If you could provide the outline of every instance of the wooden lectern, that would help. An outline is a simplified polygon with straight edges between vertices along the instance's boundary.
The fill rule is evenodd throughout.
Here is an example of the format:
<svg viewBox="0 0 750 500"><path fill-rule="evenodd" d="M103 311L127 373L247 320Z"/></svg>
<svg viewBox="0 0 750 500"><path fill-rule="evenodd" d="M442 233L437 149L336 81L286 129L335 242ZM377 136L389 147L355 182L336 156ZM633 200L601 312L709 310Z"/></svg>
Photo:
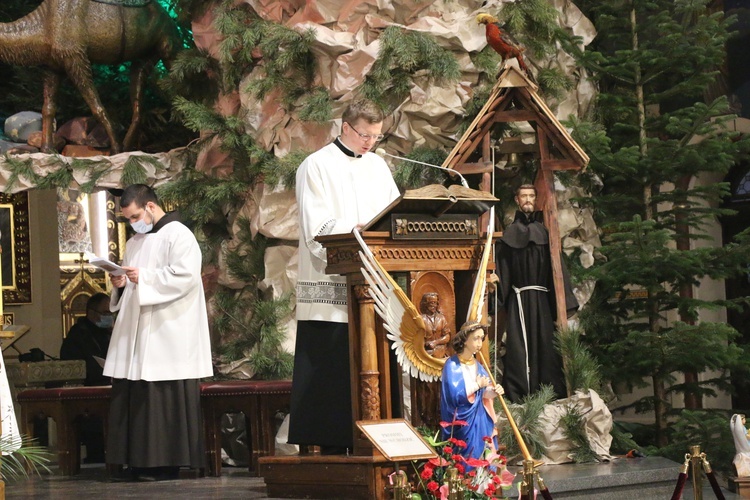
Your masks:
<svg viewBox="0 0 750 500"><path fill-rule="evenodd" d="M357 427L356 421L402 418L401 371L391 353L390 344L369 292L369 287L361 273L360 248L354 236L348 233L324 236L317 238L327 249L327 273L346 275L349 320L350 364L354 444L353 455L336 457L313 455L261 458L260 465L270 496L293 497L302 494L314 498L340 497L353 498L391 498L386 491L387 477L394 469L394 464L386 461ZM442 192L439 197L426 196L423 190L411 191L394 202L363 228L362 236L380 263L390 273L415 304L420 304L415 294L439 290L442 302L452 305L449 319L460 326L467 313L476 271L480 263L485 241L486 223L482 224L482 215L499 200L488 194L472 190L464 191ZM345 468L351 464L351 473L331 474L333 466Z"/></svg>

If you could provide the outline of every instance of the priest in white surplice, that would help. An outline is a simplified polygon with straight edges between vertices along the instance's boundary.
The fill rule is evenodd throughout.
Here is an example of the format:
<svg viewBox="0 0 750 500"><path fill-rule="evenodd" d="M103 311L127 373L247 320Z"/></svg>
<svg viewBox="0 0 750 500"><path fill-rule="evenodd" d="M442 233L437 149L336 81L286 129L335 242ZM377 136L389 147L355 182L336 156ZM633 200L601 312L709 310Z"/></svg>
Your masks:
<svg viewBox="0 0 750 500"><path fill-rule="evenodd" d="M319 445L323 453L342 453L353 447L351 407L346 279L342 276L325 274L326 250L313 238L323 235L348 233L356 226L366 224L400 195L389 168L382 158L370 152L381 138L384 114L373 102L362 100L353 103L344 111L340 136L333 142L309 156L299 167L296 178L296 193L300 216L299 264L296 304L297 331L288 442L301 445Z"/></svg>
<svg viewBox="0 0 750 500"><path fill-rule="evenodd" d="M213 375L207 315L201 276L201 252L193 233L172 213L166 214L160 206L155 193L150 187L138 184L125 189L120 200L121 209L136 233L127 243L123 263L126 275L110 277L114 288L110 308L117 314L103 375L113 377L107 448L107 464L129 464L130 476L136 479L169 479L178 477L179 466L204 467L205 451L200 403L199 379Z"/></svg>

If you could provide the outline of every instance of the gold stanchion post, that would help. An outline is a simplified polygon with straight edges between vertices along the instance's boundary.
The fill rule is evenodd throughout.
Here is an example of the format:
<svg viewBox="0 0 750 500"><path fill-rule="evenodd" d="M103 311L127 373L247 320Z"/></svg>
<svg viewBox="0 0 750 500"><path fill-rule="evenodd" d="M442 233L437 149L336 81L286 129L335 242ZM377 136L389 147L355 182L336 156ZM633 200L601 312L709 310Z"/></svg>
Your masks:
<svg viewBox="0 0 750 500"><path fill-rule="evenodd" d="M702 464L705 457L705 453L700 453L700 445L690 446L690 467L691 471L694 500L703 500L702 493Z"/></svg>

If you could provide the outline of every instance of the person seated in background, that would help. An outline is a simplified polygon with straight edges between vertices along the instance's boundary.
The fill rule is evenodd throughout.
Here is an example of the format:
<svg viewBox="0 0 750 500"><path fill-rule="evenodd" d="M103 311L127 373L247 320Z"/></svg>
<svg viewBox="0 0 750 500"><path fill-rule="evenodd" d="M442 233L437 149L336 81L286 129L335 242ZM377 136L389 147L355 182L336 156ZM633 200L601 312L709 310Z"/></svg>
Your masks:
<svg viewBox="0 0 750 500"><path fill-rule="evenodd" d="M86 316L80 318L71 328L63 342L60 353L60 360L84 360L86 364L86 377L83 385L90 386L97 386L110 385L111 379L103 375L103 366L96 358L105 359L109 346L113 323L113 316L109 309L110 297L103 293L97 293L89 298L86 307ZM101 418L95 417L83 417L78 422L81 443L86 446L86 463L103 463L105 458L104 449L103 422Z"/></svg>
<svg viewBox="0 0 750 500"><path fill-rule="evenodd" d="M76 324L72 326L62 344L60 352L60 360L84 360L86 364L86 378L83 385L90 386L110 385L110 378L103 375L103 367L95 357L102 359L106 358L111 336L113 323L113 316L109 309L110 296L103 293L97 293L88 299L86 307L86 316L79 318Z"/></svg>

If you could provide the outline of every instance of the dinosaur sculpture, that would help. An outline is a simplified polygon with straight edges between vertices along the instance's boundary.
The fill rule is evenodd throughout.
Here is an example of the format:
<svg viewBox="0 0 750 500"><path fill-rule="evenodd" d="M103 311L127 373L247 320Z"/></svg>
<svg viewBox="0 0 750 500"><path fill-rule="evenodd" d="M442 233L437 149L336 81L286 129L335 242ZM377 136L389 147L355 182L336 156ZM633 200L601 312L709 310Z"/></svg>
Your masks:
<svg viewBox="0 0 750 500"><path fill-rule="evenodd" d="M156 0L44 0L42 4L29 14L13 22L0 23L0 60L9 64L28 66L40 66L44 68L42 150L50 153L53 149L53 122L56 111L56 93L63 75L70 78L94 115L104 127L109 137L113 154L123 150L93 82L91 64L117 64L132 60L131 83L132 120L123 142L125 150L129 149L135 138L141 116L141 102L144 83L148 72L161 58L167 65L181 47L181 42L176 25Z"/></svg>

